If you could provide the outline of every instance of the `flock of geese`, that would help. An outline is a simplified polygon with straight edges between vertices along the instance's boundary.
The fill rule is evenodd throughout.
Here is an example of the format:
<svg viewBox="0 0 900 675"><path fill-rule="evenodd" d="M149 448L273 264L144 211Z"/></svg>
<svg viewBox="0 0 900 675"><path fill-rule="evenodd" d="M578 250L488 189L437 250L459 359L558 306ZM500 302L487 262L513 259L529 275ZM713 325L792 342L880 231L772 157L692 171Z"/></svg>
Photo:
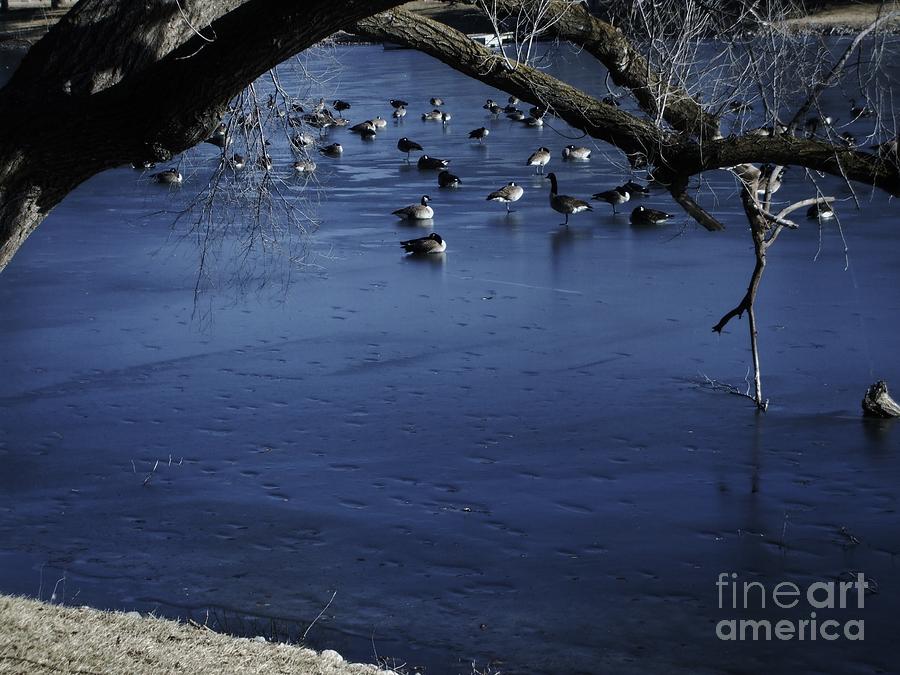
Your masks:
<svg viewBox="0 0 900 675"><path fill-rule="evenodd" d="M330 109L321 98L317 105L307 113L298 103L292 106L293 115L278 111L278 117L285 117L288 127L318 129L321 138L330 127L342 127L366 140L373 140L389 123L381 115L353 125L342 114L351 108L351 104L342 100L333 101ZM568 227L570 216L594 209L589 202L559 192L559 182L555 173L543 173L552 158L551 149L541 146L527 158L524 164L550 180L549 206L565 217L563 226ZM308 175L316 171L317 165L309 156L309 151L315 147L322 156L339 157L344 153L341 143L322 144L308 131L299 130L290 137L291 148L303 157L293 162L293 170L300 175ZM415 163L420 170L438 170L438 188L456 188L463 182L448 170L450 160L427 155L422 145L404 136L397 141L397 149L411 162L413 153L421 153ZM526 113L517 107L518 99L511 95L505 107L488 98L482 107L494 118L504 114L510 119L530 127L542 127L547 110L534 107ZM611 204L615 215L618 206L633 198L649 195L648 187L630 181L611 190L595 193L591 199ZM399 242L404 251L422 256L446 251L446 241L436 232L428 236ZM434 218L434 210L429 204L431 197L423 194L419 202L395 210L392 214L409 221L424 221ZM486 200L504 204L507 211L525 195L524 187L511 180L504 186L488 194ZM671 218L671 214L639 206L631 212L630 220L633 225L657 225ZM443 98L430 98L431 110L420 115L423 121L433 121L446 125L453 118L444 108ZM222 122L206 141L224 151L230 147L229 126ZM562 159L570 161L589 161L592 149L571 144L562 149ZM173 186L182 184L183 176L175 167L152 174L152 179L161 184ZM398 124L406 117L409 103L399 99L391 99L392 117ZM233 154L225 160L232 170L240 171L248 164L243 155ZM468 138L482 144L491 132L486 126L468 132ZM256 166L265 171L272 171L272 158L264 152L256 159ZM246 127L259 122L258 118L242 116L236 119L236 125ZM152 168L147 164L133 164L135 170ZM270 97L268 108L275 108L274 97Z"/></svg>
<svg viewBox="0 0 900 675"><path fill-rule="evenodd" d="M397 141L397 150L405 154L408 163L413 153L421 153L416 162L418 169L439 171L437 178L438 188L455 188L461 185L461 179L448 170L450 160L434 157L425 153L422 145L405 136ZM565 217L564 226L568 227L570 216L594 209L588 202L559 192L559 185L556 173L545 174L550 183L549 204L552 209ZM511 96L506 107L502 107L490 98L482 107L495 117L504 114L510 119L534 127L542 126L546 110L532 108L527 115L517 108L518 98ZM627 202L633 197L649 195L648 188L632 181L614 189L594 194L592 199L611 204L615 214L617 205ZM433 232L427 236L399 242L404 250L412 254L425 255L445 252L447 244L441 235ZM423 195L419 202L394 210L393 214L404 220L423 221L433 219L434 213L430 195ZM513 180L504 186L488 194L486 200L504 204L508 214L512 205L524 196L525 189ZM659 225L673 216L661 211L639 206L632 211L630 219L633 225ZM527 158L524 165L535 168L536 173L542 176L553 155L548 147L540 147ZM438 121L446 125L451 118L451 114L441 108L445 102L439 98L431 98L433 109L420 115L423 121ZM351 126L349 130L368 138L375 138L379 127L380 117ZM562 149L563 160L590 160L592 149L570 145ZM399 120L407 115L408 102L393 98L390 103L394 110L392 116ZM483 126L468 132L468 138L483 143L491 131ZM343 101L334 101L333 108L339 111L347 110L351 105Z"/></svg>
<svg viewBox="0 0 900 675"><path fill-rule="evenodd" d="M352 104L342 100L333 100L332 107L336 114L321 100L309 113L296 103L292 110L303 115L295 116L279 111L278 117L287 117L289 127L307 126L320 131L320 137L328 128L349 126L349 130L367 141L376 138L379 131L387 126L387 120L380 116L350 126L343 114ZM570 216L594 209L589 202L560 192L556 173L543 173L552 158L551 149L539 146L525 161L525 166L534 167L536 175L544 175L550 181L549 206L565 218L563 226L568 227ZM450 161L426 154L422 145L404 136L397 141L397 148L410 163L412 153L422 153L415 162L420 170L438 170L438 188L455 188L462 184L460 178L448 170ZM311 133L299 131L290 137L292 149L306 156L292 163L296 174L309 175L318 168L308 155L309 149L316 148L325 157L340 157L344 150L339 142L321 146ZM531 127L542 127L548 110L532 107L527 114L517 107L518 99L511 95L505 107L488 98L482 107L494 118L504 114L507 118ZM618 207L634 199L649 195L649 188L632 180L619 186L593 194L591 200L608 203L615 215ZM428 236L399 242L404 250L412 254L428 255L446 251L446 241L436 232ZM393 215L412 221L431 220L435 211L429 204L432 198L424 194L419 202L394 210ZM637 226L656 226L672 218L672 214L639 205L630 212L630 222ZM504 204L509 214L511 205L524 197L525 189L512 181L488 194L486 200ZM434 121L446 125L451 119L450 113L443 109L444 101L440 98L430 98L431 110L420 115L423 121ZM592 153L591 149L570 144L562 149L562 159L569 161L589 161ZM183 175L174 167L152 175L156 182L166 185L180 185L183 181ZM229 146L229 128L222 122L206 141L224 150ZM398 124L406 117L409 103L399 99L391 99L392 117ZM807 217L825 219L835 216L830 206L823 202L810 207ZM820 126L829 126L833 121L827 117L821 120L813 118L807 121L807 133L814 135ZM483 144L491 130L482 126L468 133L468 138ZM237 153L226 160L232 170L242 170L246 165L246 159ZM271 171L274 164L266 152L257 158L256 166L265 171ZM852 102L854 118L869 116L871 111ZM761 188L773 193L781 187L781 175ZM237 124L250 125L259 120L239 118ZM136 164L135 169L149 169L153 164ZM274 97L270 97L268 108L275 108ZM896 154L896 140L892 150ZM770 167L762 167L765 174Z"/></svg>

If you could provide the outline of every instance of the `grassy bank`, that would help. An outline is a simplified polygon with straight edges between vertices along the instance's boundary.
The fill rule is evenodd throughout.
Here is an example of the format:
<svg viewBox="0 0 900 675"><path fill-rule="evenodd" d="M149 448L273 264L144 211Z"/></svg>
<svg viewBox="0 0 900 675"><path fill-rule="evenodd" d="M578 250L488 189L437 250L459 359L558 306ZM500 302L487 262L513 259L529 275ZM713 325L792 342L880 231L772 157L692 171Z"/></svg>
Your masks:
<svg viewBox="0 0 900 675"><path fill-rule="evenodd" d="M320 653L296 646L268 643L259 639L234 638L202 628L135 613L106 612L88 608L51 605L28 599L0 595L0 673L129 673L134 675L166 673L299 673L317 675L364 675L385 672L372 665L352 664L345 661L335 652L327 650Z"/></svg>
<svg viewBox="0 0 900 675"><path fill-rule="evenodd" d="M886 2L860 3L838 3L806 16L785 21L785 27L790 30L795 31L819 33L834 33L847 34L854 33L866 27L880 16L895 11L900 11L900 3L893 1ZM900 16L889 20L882 30L888 30L892 32L900 31Z"/></svg>

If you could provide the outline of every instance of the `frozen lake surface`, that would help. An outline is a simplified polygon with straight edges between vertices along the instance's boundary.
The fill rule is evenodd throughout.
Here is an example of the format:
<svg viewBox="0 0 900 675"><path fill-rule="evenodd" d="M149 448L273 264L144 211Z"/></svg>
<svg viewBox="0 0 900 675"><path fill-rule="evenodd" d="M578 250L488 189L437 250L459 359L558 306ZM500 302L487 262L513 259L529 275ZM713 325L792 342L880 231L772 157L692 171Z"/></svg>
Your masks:
<svg viewBox="0 0 900 675"><path fill-rule="evenodd" d="M538 130L487 115L480 105L506 96L415 52L356 45L308 57L308 66L334 75L307 91L297 71L282 68L282 83L291 91L349 100L351 120L390 115L389 98L409 100L410 115L368 143L342 129L328 134L346 148L340 160L317 156L318 172L309 185L293 176L283 138L270 148L284 194L304 197L320 227L292 243L300 265L254 252L242 259L228 239L207 264L212 281L194 301L200 246L187 232L193 216L172 222L209 179L218 151L211 145L195 148L180 161L186 184L170 191L127 167L106 172L80 187L46 220L0 278L0 591L189 618L236 632L298 637L335 595L307 636L313 647L336 649L352 660L395 659L431 673L467 673L475 666L516 673L659 672L892 672L896 666L897 571L900 428L861 420L859 402L867 386L879 378L900 389L896 344L900 319L899 207L882 193L862 190L858 211L838 180L819 179L825 193L836 194L850 265L836 226L804 221L773 246L758 305L767 414L756 414L748 400L704 388L704 376L743 387L749 361L746 320L735 320L721 337L709 330L741 298L753 267L752 247L729 174L709 175L719 201L703 197L730 228L714 235L698 227L660 190L642 202L679 215L663 228L637 229L600 202L565 229L547 203L549 184L523 164L538 146L550 147L562 192L585 198L627 180L619 154L555 121ZM861 570L879 586L849 618L865 619L865 641L724 643L715 637L716 621L749 616L808 618L808 613L720 611L715 582L723 571L766 585L842 580ZM404 134L450 162L463 184L456 191L437 188L436 173L407 165L395 142ZM588 57L559 51L551 69L595 94L604 92L604 73ZM449 241L447 253L425 261L406 258L396 243L433 230ZM433 198L434 223L410 227L389 214L427 193ZM511 215L484 197L513 179L526 189ZM440 95L454 118L447 127L418 119ZM796 169L777 196L786 200L813 196ZM560 152L570 142L595 148L590 162L562 162ZM485 124L492 132L483 145L467 140L468 131ZM254 271L237 285L235 269Z"/></svg>

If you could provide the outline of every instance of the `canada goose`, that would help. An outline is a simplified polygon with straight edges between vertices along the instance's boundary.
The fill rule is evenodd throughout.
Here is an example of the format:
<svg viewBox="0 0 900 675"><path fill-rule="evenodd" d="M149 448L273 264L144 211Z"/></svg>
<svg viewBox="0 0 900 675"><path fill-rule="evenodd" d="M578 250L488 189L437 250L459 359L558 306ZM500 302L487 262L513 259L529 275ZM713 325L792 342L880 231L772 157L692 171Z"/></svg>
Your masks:
<svg viewBox="0 0 900 675"><path fill-rule="evenodd" d="M551 182L551 188L549 198L551 207L556 211L565 215L565 225L568 226L568 220L570 215L586 211L593 211L592 207L585 201L566 195L562 195L558 194L557 176L552 172L547 175Z"/></svg>
<svg viewBox="0 0 900 675"><path fill-rule="evenodd" d="M434 214L433 209L428 204L431 198L427 195L423 195L419 204L413 204L394 211L391 213L403 219L418 220L431 219Z"/></svg>
<svg viewBox="0 0 900 675"><path fill-rule="evenodd" d="M332 116L331 121L333 126L342 127L349 125L349 119L341 117L333 118Z"/></svg>
<svg viewBox="0 0 900 675"><path fill-rule="evenodd" d="M183 181L183 176L176 168L171 168L153 175L153 178L157 183L170 185L175 184L181 184Z"/></svg>
<svg viewBox="0 0 900 675"><path fill-rule="evenodd" d="M442 112L441 114L441 118L442 124L446 126L446 125L452 118L450 113L448 112Z"/></svg>
<svg viewBox="0 0 900 675"><path fill-rule="evenodd" d="M315 138L311 134L303 132L303 133L294 134L290 140L292 145L298 148L314 145L315 143Z"/></svg>
<svg viewBox="0 0 900 675"><path fill-rule="evenodd" d="M534 106L529 109L529 116L533 118L543 118L547 113L549 109L546 107Z"/></svg>
<svg viewBox="0 0 900 675"><path fill-rule="evenodd" d="M649 188L638 183L632 180L628 180L622 187L628 191L631 197L646 196L650 194Z"/></svg>
<svg viewBox="0 0 900 675"><path fill-rule="evenodd" d="M578 147L574 145L567 145L562 151L562 156L564 160L589 160L591 155L591 149L584 147Z"/></svg>
<svg viewBox="0 0 900 675"><path fill-rule="evenodd" d="M503 112L503 108L497 104L491 99L487 99L485 104L482 107L487 110L493 115L498 115Z"/></svg>
<svg viewBox="0 0 900 675"><path fill-rule="evenodd" d="M543 116L530 116L521 120L526 126L535 127L540 127L544 124L543 120Z"/></svg>
<svg viewBox="0 0 900 675"><path fill-rule="evenodd" d="M527 166L533 166L537 167L536 173L543 173L543 169L549 162L551 158L551 154L549 149L545 147L540 147L539 149L530 155L526 163Z"/></svg>
<svg viewBox="0 0 900 675"><path fill-rule="evenodd" d="M398 140L397 146L398 150L407 154L407 161L409 161L410 153L413 151L422 151L423 147L419 144L405 137L403 137Z"/></svg>
<svg viewBox="0 0 900 675"><path fill-rule="evenodd" d="M325 155L335 157L339 156L343 153L343 149L340 143L334 143L320 149L320 152Z"/></svg>
<svg viewBox="0 0 900 675"><path fill-rule="evenodd" d="M225 148L228 140L226 136L218 136L214 135L204 141L206 143L208 143L220 148Z"/></svg>
<svg viewBox="0 0 900 675"><path fill-rule="evenodd" d="M408 107L408 103L406 101L397 99L390 99L390 104L393 108L397 109L401 107L405 108Z"/></svg>
<svg viewBox="0 0 900 675"><path fill-rule="evenodd" d="M468 137L470 139L478 139L479 143L483 143L483 139L489 135L490 131L485 127L480 127L469 132Z"/></svg>
<svg viewBox="0 0 900 675"><path fill-rule="evenodd" d="M508 115L512 113L521 112L515 105L512 104L506 105L502 111Z"/></svg>
<svg viewBox="0 0 900 675"><path fill-rule="evenodd" d="M857 105L856 99L851 98L850 103L851 107L850 112L854 119L871 117L875 115L875 111L867 105Z"/></svg>
<svg viewBox="0 0 900 675"><path fill-rule="evenodd" d="M438 97L434 97L430 99L430 104L433 106L438 107L443 105L444 103L443 99L442 99Z"/></svg>
<svg viewBox="0 0 900 675"><path fill-rule="evenodd" d="M515 110L517 111L507 113L507 117L511 120L516 121L521 121L525 118L525 114L520 110Z"/></svg>
<svg viewBox="0 0 900 675"><path fill-rule="evenodd" d="M833 218L835 215L831 205L826 202L821 201L809 207L806 214L809 219L827 220Z"/></svg>
<svg viewBox="0 0 900 675"><path fill-rule="evenodd" d="M632 212L630 218L631 224L639 226L654 225L660 224L668 220L672 215L662 211L646 208L643 206L638 206Z"/></svg>
<svg viewBox="0 0 900 675"><path fill-rule="evenodd" d="M601 102L607 105L618 107L620 106L620 102L616 96L609 94L602 98Z"/></svg>
<svg viewBox="0 0 900 675"><path fill-rule="evenodd" d="M231 161L231 167L236 170L240 170L244 168L246 164L246 160L242 155L238 154L233 154Z"/></svg>
<svg viewBox="0 0 900 675"><path fill-rule="evenodd" d="M438 184L440 188L457 187L461 184L459 177L446 170L442 170L438 175Z"/></svg>
<svg viewBox="0 0 900 675"><path fill-rule="evenodd" d="M317 167L314 161L308 160L302 160L300 161L295 161L293 165L294 170L300 174L308 174L313 173Z"/></svg>
<svg viewBox="0 0 900 675"><path fill-rule="evenodd" d="M622 185L611 190L593 194L592 199L600 201L604 201L613 206L613 213L616 214L616 206L629 201L631 196L629 191Z"/></svg>
<svg viewBox="0 0 900 675"><path fill-rule="evenodd" d="M383 128L387 128L387 120L379 116L377 116L369 121L373 124L376 129Z"/></svg>
<svg viewBox="0 0 900 675"><path fill-rule="evenodd" d="M209 138L204 141L220 148L225 148L229 140L227 137L227 125L224 123L220 123Z"/></svg>
<svg viewBox="0 0 900 675"><path fill-rule="evenodd" d="M400 120L407 115L407 111L406 107L402 106L392 111L392 117L396 120Z"/></svg>
<svg viewBox="0 0 900 675"><path fill-rule="evenodd" d="M257 166L265 171L271 171L273 164L271 158L268 154L264 153L257 158Z"/></svg>
<svg viewBox="0 0 900 675"><path fill-rule="evenodd" d="M334 100L332 106L342 116L343 111L347 110L351 108L351 104L345 101L341 100Z"/></svg>
<svg viewBox="0 0 900 675"><path fill-rule="evenodd" d="M784 175L788 167L782 167L773 181L771 177L776 168L773 165L767 164L761 167L761 175L758 182L757 190L757 194L764 194L768 189L770 194L773 194L779 190L782 185Z"/></svg>
<svg viewBox="0 0 900 675"><path fill-rule="evenodd" d="M815 135L817 131L821 128L827 127L831 125L833 120L830 116L821 117L814 116L806 119L804 127L808 134L809 135Z"/></svg>
<svg viewBox="0 0 900 675"><path fill-rule="evenodd" d="M446 242L437 233L432 233L426 237L419 238L400 242L405 251L414 255L422 255L442 253L446 250Z"/></svg>
<svg viewBox="0 0 900 675"><path fill-rule="evenodd" d="M511 105L516 105L520 102L519 98L511 94L508 98L508 103Z"/></svg>
<svg viewBox="0 0 900 675"><path fill-rule="evenodd" d="M506 204L507 212L510 212L510 204L519 200L524 194L524 189L514 182L509 182L507 185L489 194L485 200L496 201Z"/></svg>
<svg viewBox="0 0 900 675"><path fill-rule="evenodd" d="M328 129L329 127L334 126L334 119L328 115L321 113L309 113L303 115L302 120L312 127L324 131Z"/></svg>
<svg viewBox="0 0 900 675"><path fill-rule="evenodd" d="M434 110L422 114L420 118L424 121L437 121L442 119L442 114L440 110L434 109Z"/></svg>
<svg viewBox="0 0 900 675"><path fill-rule="evenodd" d="M375 127L363 129L360 133L360 135L363 140L373 140L377 135Z"/></svg>
<svg viewBox="0 0 900 675"><path fill-rule="evenodd" d="M374 133L376 128L374 124L370 121L365 121L354 125L348 130L353 133L359 133L361 134L364 130L368 130Z"/></svg>
<svg viewBox="0 0 900 675"><path fill-rule="evenodd" d="M445 169L449 164L449 160L442 159L431 157L424 153L418 160L417 165L419 169Z"/></svg>

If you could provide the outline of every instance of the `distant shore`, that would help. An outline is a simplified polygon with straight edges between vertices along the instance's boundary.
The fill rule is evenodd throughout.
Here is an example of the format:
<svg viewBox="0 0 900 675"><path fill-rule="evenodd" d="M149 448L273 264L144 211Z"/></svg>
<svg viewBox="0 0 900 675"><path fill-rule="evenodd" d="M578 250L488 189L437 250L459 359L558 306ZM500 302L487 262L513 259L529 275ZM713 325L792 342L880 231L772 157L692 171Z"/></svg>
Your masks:
<svg viewBox="0 0 900 675"><path fill-rule="evenodd" d="M804 17L787 20L783 24L788 31L839 35L852 34L864 28L877 18L880 12L900 11L900 2L894 0L890 2L864 3L839 3ZM26 49L36 42L67 12L69 8L57 9L27 7L0 14L0 49ZM417 0L405 4L406 8L447 24L466 33L488 32L492 30L489 22L472 5L438 2L431 0ZM886 24L882 30L898 33L900 29L900 17L896 17Z"/></svg>

